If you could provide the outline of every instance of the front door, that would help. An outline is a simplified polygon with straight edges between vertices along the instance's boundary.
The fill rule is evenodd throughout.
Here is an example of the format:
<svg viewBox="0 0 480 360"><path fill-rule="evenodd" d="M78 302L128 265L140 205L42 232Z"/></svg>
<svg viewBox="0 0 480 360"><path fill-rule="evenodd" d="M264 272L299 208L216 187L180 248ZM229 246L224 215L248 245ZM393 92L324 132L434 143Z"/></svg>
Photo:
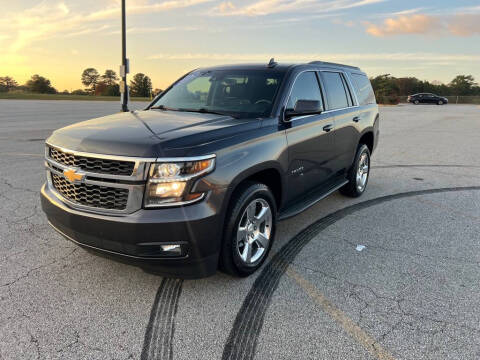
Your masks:
<svg viewBox="0 0 480 360"><path fill-rule="evenodd" d="M334 138L333 131L335 124L333 114L325 113L295 117L289 120L286 131L288 145L289 159L288 182L290 198L287 200L291 201L311 189L327 181L333 174L332 166L334 155ZM294 84L286 108L292 110L298 100L312 100L321 101L322 107L324 103L316 73L312 71L300 73Z"/></svg>

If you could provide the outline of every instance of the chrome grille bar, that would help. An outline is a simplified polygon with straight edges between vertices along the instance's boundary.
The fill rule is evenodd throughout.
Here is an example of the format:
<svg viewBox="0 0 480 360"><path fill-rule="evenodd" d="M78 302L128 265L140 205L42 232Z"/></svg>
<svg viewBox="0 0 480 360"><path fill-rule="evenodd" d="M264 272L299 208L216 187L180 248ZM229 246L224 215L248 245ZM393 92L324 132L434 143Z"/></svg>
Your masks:
<svg viewBox="0 0 480 360"><path fill-rule="evenodd" d="M143 196L150 163L155 162L157 158L141 158L78 152L46 143L45 152L45 165L47 169L47 183L50 190L62 201L70 207L84 211L105 214L112 214L117 215L128 214L138 210L142 207ZM90 168L86 166L74 166L85 164L85 158L92 164L103 165L107 164L110 170L118 164L133 164L122 166L122 171L116 174L99 172L99 168ZM81 182L71 182L64 176L64 171L73 170L81 172L83 176ZM130 175L126 175L124 170L130 168ZM53 156L51 149L56 149ZM81 159L80 163L78 163L76 159Z"/></svg>

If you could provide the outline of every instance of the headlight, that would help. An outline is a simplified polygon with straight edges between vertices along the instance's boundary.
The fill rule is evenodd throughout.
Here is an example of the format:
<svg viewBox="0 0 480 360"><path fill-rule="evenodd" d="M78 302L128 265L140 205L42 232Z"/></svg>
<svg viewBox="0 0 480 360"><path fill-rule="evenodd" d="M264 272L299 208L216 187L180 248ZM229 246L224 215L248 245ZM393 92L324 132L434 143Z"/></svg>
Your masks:
<svg viewBox="0 0 480 360"><path fill-rule="evenodd" d="M194 182L200 177L213 171L215 164L215 155L198 158L182 159L178 161L155 163L150 165L149 177L146 188L144 204L147 207L176 206L188 204L202 199L206 193L191 193Z"/></svg>

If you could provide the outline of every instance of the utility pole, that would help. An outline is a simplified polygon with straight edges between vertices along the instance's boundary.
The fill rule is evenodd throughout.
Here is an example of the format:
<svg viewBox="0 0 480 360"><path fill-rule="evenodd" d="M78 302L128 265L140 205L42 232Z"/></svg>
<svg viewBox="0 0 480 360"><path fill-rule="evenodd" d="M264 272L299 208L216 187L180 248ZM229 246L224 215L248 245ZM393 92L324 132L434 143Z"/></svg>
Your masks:
<svg viewBox="0 0 480 360"><path fill-rule="evenodd" d="M120 82L121 102L121 112L129 112L128 106L128 102L129 92L127 82L127 75L129 72L129 61L126 56L126 3L125 5L126 0L122 0L122 64L120 68L121 84Z"/></svg>

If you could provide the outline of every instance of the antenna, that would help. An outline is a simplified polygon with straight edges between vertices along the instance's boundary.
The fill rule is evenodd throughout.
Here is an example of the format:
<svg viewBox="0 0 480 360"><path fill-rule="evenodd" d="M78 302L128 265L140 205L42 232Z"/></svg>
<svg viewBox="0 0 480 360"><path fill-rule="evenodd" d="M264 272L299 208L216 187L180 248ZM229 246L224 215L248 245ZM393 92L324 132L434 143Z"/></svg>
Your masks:
<svg viewBox="0 0 480 360"><path fill-rule="evenodd" d="M274 68L277 64L277 62L275 62L274 58L271 58L267 66L269 68Z"/></svg>

